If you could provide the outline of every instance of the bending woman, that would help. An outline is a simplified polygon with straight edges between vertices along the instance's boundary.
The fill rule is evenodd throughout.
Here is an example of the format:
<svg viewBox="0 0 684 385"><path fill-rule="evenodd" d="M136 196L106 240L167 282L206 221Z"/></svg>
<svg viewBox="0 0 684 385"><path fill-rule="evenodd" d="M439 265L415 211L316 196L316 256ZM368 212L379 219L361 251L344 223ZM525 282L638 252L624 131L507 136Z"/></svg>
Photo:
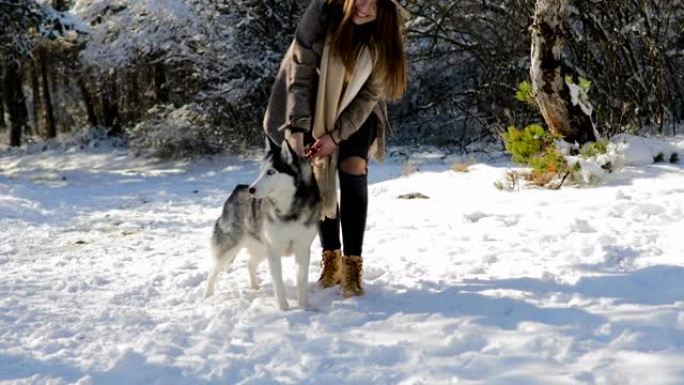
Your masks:
<svg viewBox="0 0 684 385"><path fill-rule="evenodd" d="M322 217L319 226L319 236L323 251L320 285L328 287L341 283L344 297L362 295L362 250L368 206L367 179L367 162L370 154L379 161L383 160L385 135L389 130L386 100L398 100L407 88L407 68L403 39L403 8L394 0L312 0L298 24L294 39L281 64L271 95L264 120L264 127L267 133L276 139L286 137L300 156L308 156L314 161L314 170L323 201ZM339 175L340 193L339 206L337 196L337 181ZM344 256L341 251L340 226L341 224Z"/></svg>

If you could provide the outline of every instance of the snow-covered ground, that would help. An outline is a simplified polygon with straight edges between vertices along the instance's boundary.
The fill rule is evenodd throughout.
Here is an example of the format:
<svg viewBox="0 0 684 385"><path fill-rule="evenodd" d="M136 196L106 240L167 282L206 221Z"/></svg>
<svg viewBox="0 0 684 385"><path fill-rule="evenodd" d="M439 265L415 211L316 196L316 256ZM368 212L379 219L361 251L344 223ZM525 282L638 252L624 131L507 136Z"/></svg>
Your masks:
<svg viewBox="0 0 684 385"><path fill-rule="evenodd" d="M4 151L0 157L0 384L342 384L514 384L616 384L684 384L684 167L665 164L623 169L596 188L564 188L559 191L524 189L513 192L498 191L493 185L509 165L476 163L465 174L451 170L455 158L416 152L408 159L393 156L387 164L371 164L370 207L365 255L365 297L343 300L338 289L317 289L320 247L315 240L310 271L311 310L296 309L281 313L275 305L266 264L261 265L262 290L249 289L244 255L220 278L214 298L201 299L209 262L208 240L222 204L236 183L250 183L256 175L257 161L223 157L192 163L156 163L131 157L125 150L90 150L21 153ZM283 262L288 296L294 307L294 263L290 257ZM431 199L403 201L396 196L416 191Z"/></svg>

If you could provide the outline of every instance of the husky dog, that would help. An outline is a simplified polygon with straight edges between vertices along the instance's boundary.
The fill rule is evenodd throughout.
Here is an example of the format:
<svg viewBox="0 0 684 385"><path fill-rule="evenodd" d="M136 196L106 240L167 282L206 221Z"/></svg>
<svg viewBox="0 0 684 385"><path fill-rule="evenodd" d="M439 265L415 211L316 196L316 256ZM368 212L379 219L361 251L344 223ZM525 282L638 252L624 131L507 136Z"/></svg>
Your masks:
<svg viewBox="0 0 684 385"><path fill-rule="evenodd" d="M266 143L267 152L262 162L260 175L250 186L238 185L224 204L222 215L218 219L215 225L212 240L214 266L208 277L205 298L213 295L218 274L229 266L234 260L239 250L246 247L250 256L248 263L249 278L251 287L258 290L257 267L264 259L268 260L276 301L282 311L288 308L282 276L281 256L294 254L297 271L297 293L299 307L308 307L308 274L311 244L317 232L317 223L320 213L321 200L318 187L314 179L312 167L307 158L300 158L285 140L280 147L267 136Z"/></svg>

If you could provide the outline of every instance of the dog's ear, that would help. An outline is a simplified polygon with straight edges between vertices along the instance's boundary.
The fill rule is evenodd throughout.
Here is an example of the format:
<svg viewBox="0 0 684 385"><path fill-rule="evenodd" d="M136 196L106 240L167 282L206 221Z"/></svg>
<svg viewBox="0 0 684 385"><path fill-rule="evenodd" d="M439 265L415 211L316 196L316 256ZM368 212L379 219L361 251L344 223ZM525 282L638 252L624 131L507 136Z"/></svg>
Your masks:
<svg viewBox="0 0 684 385"><path fill-rule="evenodd" d="M273 139L272 139L270 135L267 134L266 136L265 143L267 152L274 152L280 149Z"/></svg>

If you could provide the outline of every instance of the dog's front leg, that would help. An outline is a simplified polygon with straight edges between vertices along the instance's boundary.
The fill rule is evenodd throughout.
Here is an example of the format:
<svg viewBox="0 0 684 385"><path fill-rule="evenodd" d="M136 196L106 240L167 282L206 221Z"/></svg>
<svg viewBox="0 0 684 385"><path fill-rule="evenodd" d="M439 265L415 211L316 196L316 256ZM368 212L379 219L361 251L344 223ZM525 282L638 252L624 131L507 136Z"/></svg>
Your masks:
<svg viewBox="0 0 684 385"><path fill-rule="evenodd" d="M295 257L297 280L297 289L298 303L301 308L309 308L308 295L308 277L310 257L310 247L307 245L299 245L295 251Z"/></svg>
<svg viewBox="0 0 684 385"><path fill-rule="evenodd" d="M270 249L268 256L268 262L273 284L273 288L275 296L276 301L280 309L284 311L288 309L288 304L285 295L284 282L283 284L282 271L281 256L272 249Z"/></svg>

